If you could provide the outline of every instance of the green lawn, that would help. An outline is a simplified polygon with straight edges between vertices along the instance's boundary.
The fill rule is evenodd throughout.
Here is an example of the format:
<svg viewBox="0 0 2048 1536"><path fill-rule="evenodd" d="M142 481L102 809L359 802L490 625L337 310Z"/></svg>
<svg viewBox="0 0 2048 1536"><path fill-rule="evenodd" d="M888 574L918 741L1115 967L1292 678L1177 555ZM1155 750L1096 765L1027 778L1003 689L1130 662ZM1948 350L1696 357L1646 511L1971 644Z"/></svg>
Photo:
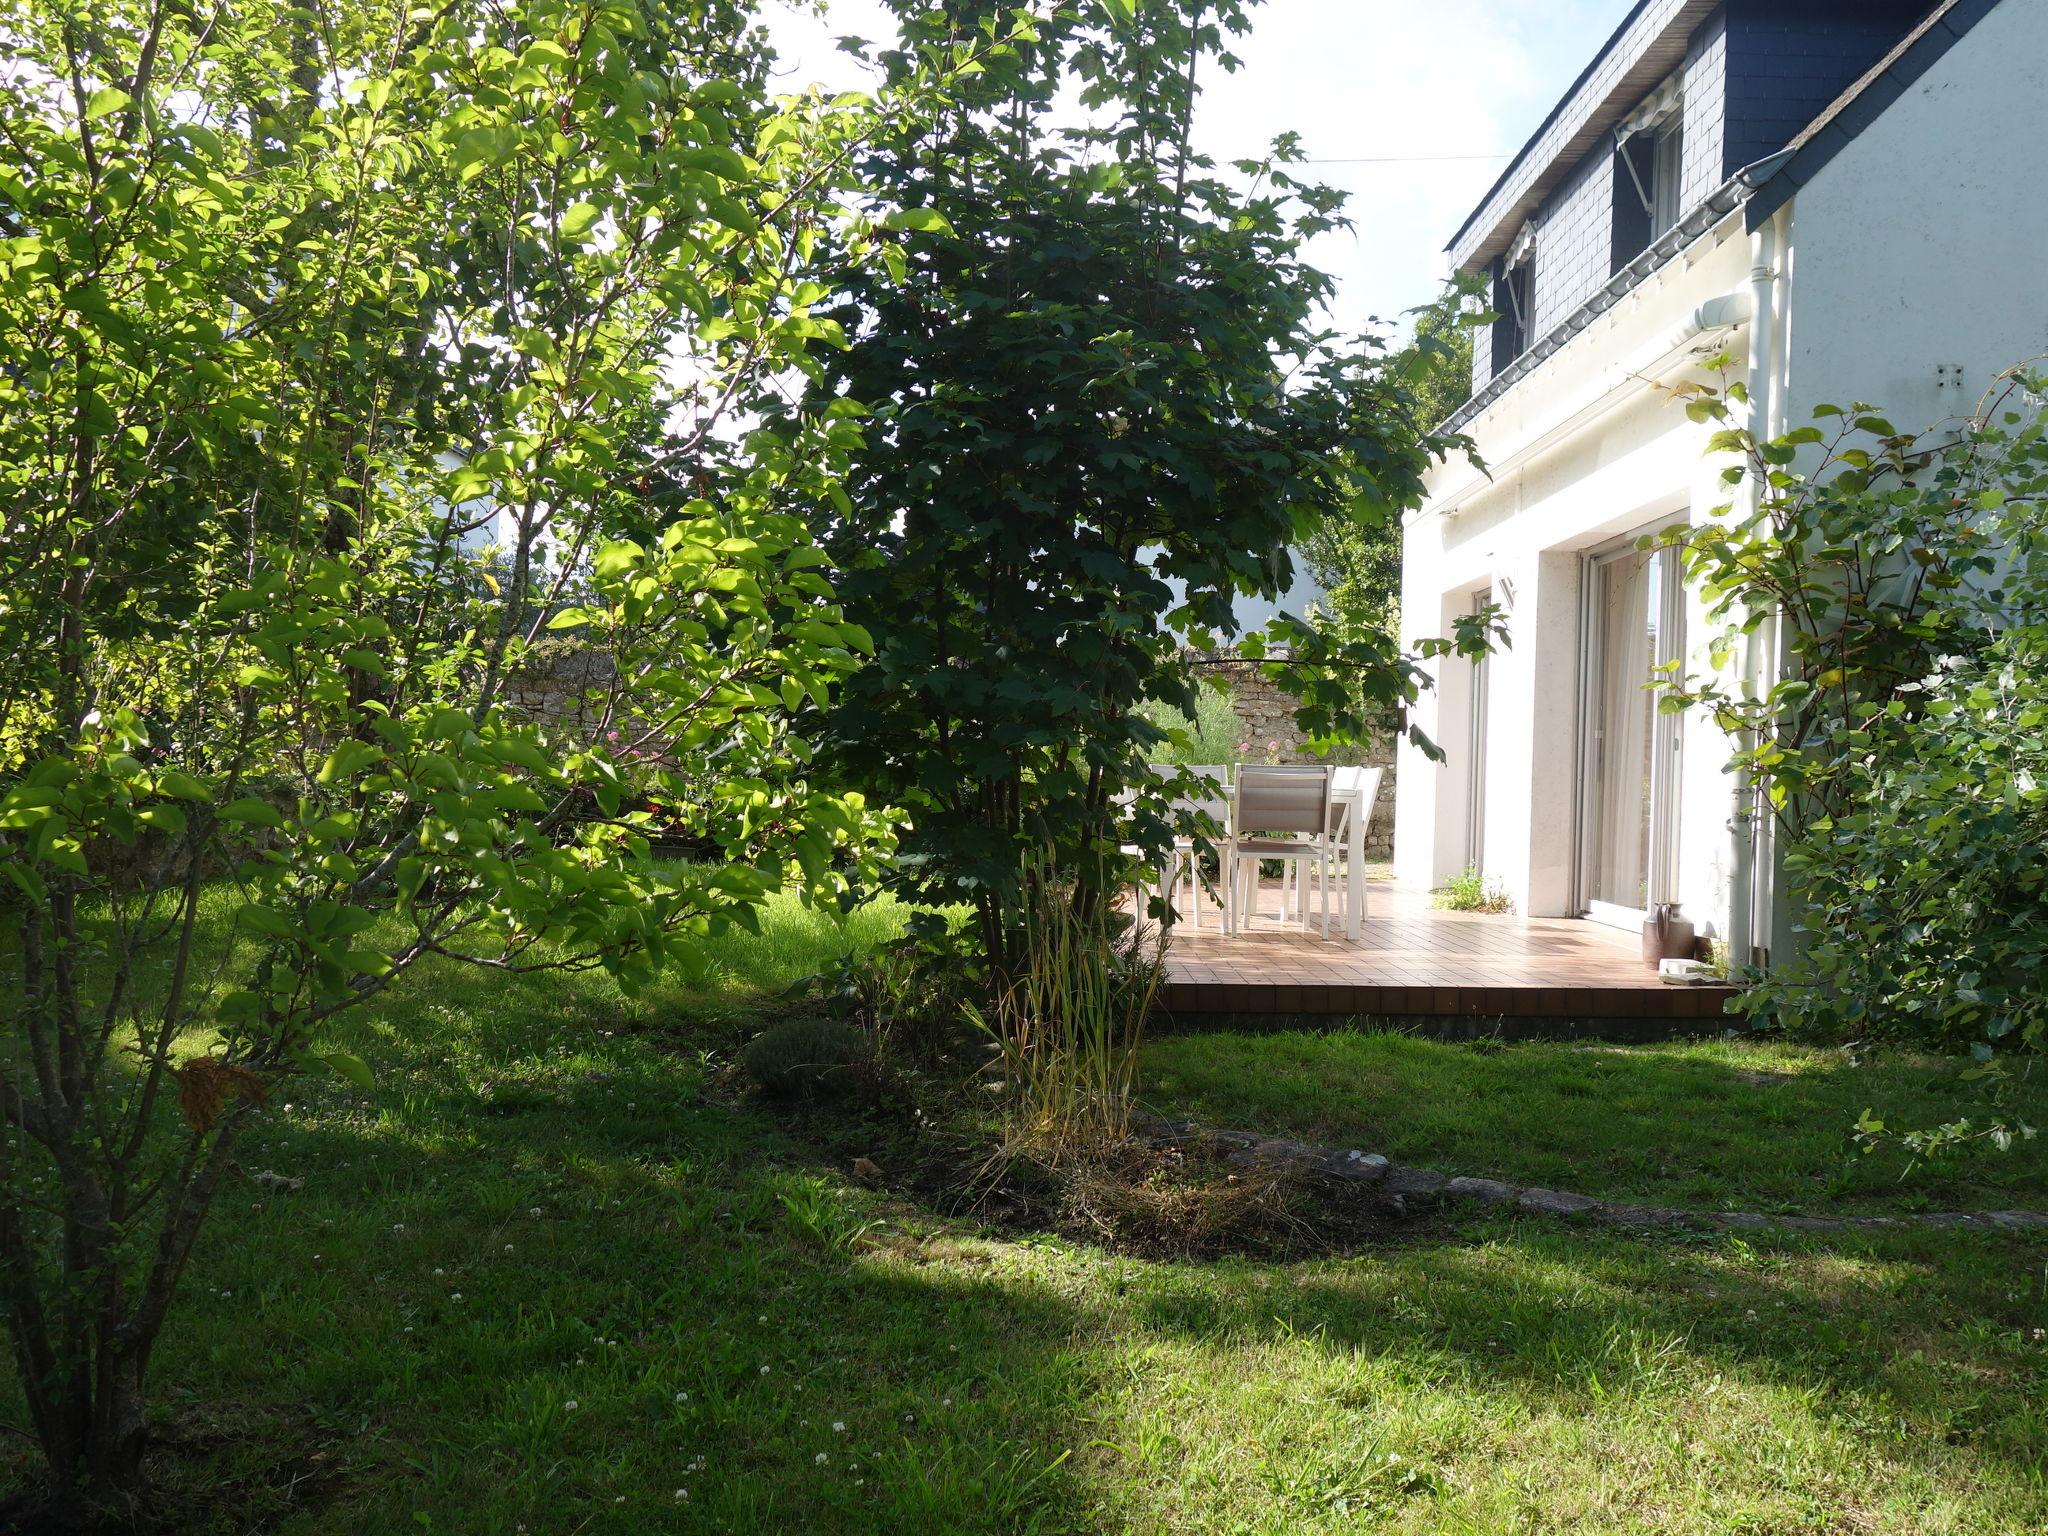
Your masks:
<svg viewBox="0 0 2048 1536"><path fill-rule="evenodd" d="M1631 1046L1537 1043L1475 1047L1380 1031L1169 1036L1147 1045L1144 1093L1151 1108L1213 1126L1252 1129L1367 1150L1453 1172L1706 1209L1812 1212L2048 1207L2048 1136L1917 1166L1902 1151L1862 1152L1851 1133L1866 1106L1894 1126L1932 1126L1966 1112L1989 1124L1992 1105L1957 1078L1970 1064L1883 1051L1856 1062L1843 1052L1751 1038ZM2009 1083L2007 1113L2048 1128L2048 1075L2037 1070Z"/></svg>
<svg viewBox="0 0 2048 1536"><path fill-rule="evenodd" d="M599 979L507 983L447 969L354 1032L380 1077L374 1094L330 1078L303 1084L244 1145L241 1166L305 1178L293 1195L239 1184L222 1201L158 1359L165 1508L186 1512L182 1529L295 1533L1016 1532L2039 1532L2048 1515L2048 1242L1945 1232L1833 1241L1641 1238L1501 1219L1427 1230L1358 1257L1289 1264L1138 1262L1059 1239L997 1234L859 1187L715 1086L756 988L785 985L838 942L786 909L763 940L730 948L714 986L627 1002ZM1202 1042L1163 1042L1153 1058L1189 1078Z"/></svg>

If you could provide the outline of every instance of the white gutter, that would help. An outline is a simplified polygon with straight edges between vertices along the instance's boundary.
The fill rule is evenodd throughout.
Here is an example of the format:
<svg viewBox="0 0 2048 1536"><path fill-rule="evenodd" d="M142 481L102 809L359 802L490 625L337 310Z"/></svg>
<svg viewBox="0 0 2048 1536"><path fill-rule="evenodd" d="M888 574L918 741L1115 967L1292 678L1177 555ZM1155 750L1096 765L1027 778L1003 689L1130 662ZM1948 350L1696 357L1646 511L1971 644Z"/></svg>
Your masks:
<svg viewBox="0 0 2048 1536"><path fill-rule="evenodd" d="M1472 488L1472 494L1492 488L1565 440L1580 433L1718 351L1726 340L1751 323L1755 302L1753 289L1742 289L1710 299L1696 307L1661 338L1644 346L1622 363L1604 371L1580 394L1584 403L1486 467L1488 476ZM1456 503L1442 510L1447 523L1455 520L1463 506ZM1712 344L1701 344L1704 337L1714 337Z"/></svg>

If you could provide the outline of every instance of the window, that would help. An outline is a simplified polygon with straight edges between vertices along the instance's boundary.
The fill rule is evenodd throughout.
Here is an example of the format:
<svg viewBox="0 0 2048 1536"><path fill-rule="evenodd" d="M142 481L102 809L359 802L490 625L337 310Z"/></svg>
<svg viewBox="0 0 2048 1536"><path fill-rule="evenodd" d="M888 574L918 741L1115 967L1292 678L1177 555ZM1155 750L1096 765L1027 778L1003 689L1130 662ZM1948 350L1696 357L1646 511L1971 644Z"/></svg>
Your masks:
<svg viewBox="0 0 2048 1536"><path fill-rule="evenodd" d="M1631 538L1621 549L1593 557L1587 566L1582 726L1580 886L1582 908L1598 920L1636 927L1654 905L1673 898L1682 746L1677 717L1659 708L1656 684L1683 654L1684 601L1682 576L1674 550L1637 551Z"/></svg>
<svg viewBox="0 0 2048 1536"><path fill-rule="evenodd" d="M1683 166L1683 121L1676 113L1654 133L1653 182L1650 193L1651 226L1653 238L1676 226L1681 213L1680 194Z"/></svg>
<svg viewBox="0 0 2048 1536"><path fill-rule="evenodd" d="M1684 168L1683 101L1676 76L1657 89L1616 131L1611 271L1618 272L1656 239L1677 224L1684 210L1681 195Z"/></svg>
<svg viewBox="0 0 2048 1536"><path fill-rule="evenodd" d="M1508 254L1494 261L1491 306L1497 317L1492 328L1492 373L1500 374L1526 350L1532 339L1530 320L1533 291L1534 245L1533 230L1525 227Z"/></svg>

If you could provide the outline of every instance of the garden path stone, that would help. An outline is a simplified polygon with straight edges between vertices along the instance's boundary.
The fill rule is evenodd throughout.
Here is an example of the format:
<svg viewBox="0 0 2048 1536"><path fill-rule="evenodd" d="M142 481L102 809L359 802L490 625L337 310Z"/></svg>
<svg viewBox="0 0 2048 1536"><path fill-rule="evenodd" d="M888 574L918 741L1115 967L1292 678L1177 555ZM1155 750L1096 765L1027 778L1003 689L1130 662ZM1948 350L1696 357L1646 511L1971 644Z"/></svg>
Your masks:
<svg viewBox="0 0 2048 1536"><path fill-rule="evenodd" d="M1708 1219L1714 1226L1727 1229L1752 1231L1766 1229L1771 1225L1771 1219L1759 1213L1747 1212L1716 1212L1709 1215Z"/></svg>
<svg viewBox="0 0 2048 1536"><path fill-rule="evenodd" d="M1211 1131L1206 1133L1205 1139L1212 1146L1227 1149L1242 1149L1249 1148L1257 1144L1261 1138L1251 1133L1228 1131Z"/></svg>
<svg viewBox="0 0 2048 1536"><path fill-rule="evenodd" d="M1365 1185L1379 1183L1385 1178L1391 1165L1384 1156L1351 1150L1338 1154L1333 1154L1317 1163L1316 1171L1324 1177L1342 1183Z"/></svg>
<svg viewBox="0 0 2048 1536"><path fill-rule="evenodd" d="M1444 1192L1452 1197L1475 1199L1490 1203L1503 1203L1513 1201L1517 1195L1514 1187L1493 1179L1461 1176L1449 1179Z"/></svg>
<svg viewBox="0 0 2048 1536"><path fill-rule="evenodd" d="M1431 1199L1440 1195L1449 1181L1446 1176L1431 1169L1395 1165L1390 1171L1383 1185L1387 1193L1408 1198Z"/></svg>
<svg viewBox="0 0 2048 1536"><path fill-rule="evenodd" d="M1538 1213L1561 1217L1583 1216L1597 1211L1603 1206L1603 1201L1584 1195L1536 1187L1523 1189L1517 1197L1516 1204L1522 1209Z"/></svg>
<svg viewBox="0 0 2048 1536"><path fill-rule="evenodd" d="M1494 1178L1447 1175L1431 1168L1397 1164L1382 1154L1331 1148L1244 1131L1200 1130L1187 1121L1171 1121L1148 1115L1138 1120L1138 1138L1157 1145L1197 1145L1222 1154L1235 1167L1294 1168L1327 1182L1352 1187L1403 1211L1411 1201L1427 1206L1448 1199L1468 1199L1559 1219L1590 1219L1613 1227L1826 1233L1924 1228L2034 1230L2048 1228L2048 1212L2024 1211L1911 1213L1893 1216L1800 1216L1737 1211L1702 1212L1537 1187L1519 1187Z"/></svg>
<svg viewBox="0 0 2048 1536"><path fill-rule="evenodd" d="M1643 1204L1601 1201L1595 1214L1596 1218L1611 1225L1647 1228L1690 1228L1699 1220L1691 1213L1675 1208Z"/></svg>

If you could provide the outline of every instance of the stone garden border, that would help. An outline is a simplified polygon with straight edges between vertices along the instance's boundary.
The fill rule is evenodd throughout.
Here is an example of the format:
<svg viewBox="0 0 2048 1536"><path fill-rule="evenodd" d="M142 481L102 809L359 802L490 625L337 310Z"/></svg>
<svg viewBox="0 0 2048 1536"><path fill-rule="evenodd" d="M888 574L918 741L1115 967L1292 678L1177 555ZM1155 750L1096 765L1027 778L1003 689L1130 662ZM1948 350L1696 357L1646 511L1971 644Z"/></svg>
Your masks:
<svg viewBox="0 0 2048 1536"><path fill-rule="evenodd" d="M1940 1228L2009 1231L2048 1229L2048 1212L2023 1211L1913 1213L1899 1216L1813 1217L1741 1212L1700 1212L1665 1206L1615 1200L1486 1178L1450 1176L1426 1167L1396 1164L1382 1154L1330 1148L1247 1132L1204 1130L1183 1121L1151 1120L1140 1125L1136 1134L1151 1145L1214 1152L1238 1167L1296 1172L1333 1189L1351 1190L1399 1213L1464 1200L1505 1210L1623 1228L1705 1231L1760 1231L1774 1229L1809 1233Z"/></svg>

